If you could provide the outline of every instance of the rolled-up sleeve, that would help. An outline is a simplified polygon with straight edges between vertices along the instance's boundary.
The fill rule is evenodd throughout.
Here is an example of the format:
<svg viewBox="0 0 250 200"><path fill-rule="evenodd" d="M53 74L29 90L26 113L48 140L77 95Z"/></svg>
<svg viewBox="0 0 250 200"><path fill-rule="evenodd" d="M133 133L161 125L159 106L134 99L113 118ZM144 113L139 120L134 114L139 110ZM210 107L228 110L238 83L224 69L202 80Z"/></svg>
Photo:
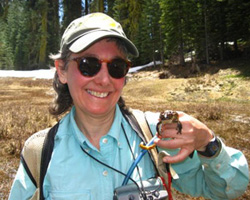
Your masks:
<svg viewBox="0 0 250 200"><path fill-rule="evenodd" d="M247 161L244 155L240 151L226 146L222 143L222 147L220 152L217 157L210 158L199 156L196 152L193 159L187 158L184 162L174 165L173 166L179 175L180 178L174 181L173 184L176 188L178 190L184 193L189 194L193 196L202 196L206 198L213 199L233 199L238 197L242 195L246 190L247 186L249 182L249 177L248 166Z"/></svg>
<svg viewBox="0 0 250 200"><path fill-rule="evenodd" d="M8 199L11 200L18 200L16 199L26 200L30 199L33 195L36 189L36 188L33 183L30 179L26 172L21 162L13 183L12 186L10 194Z"/></svg>
<svg viewBox="0 0 250 200"><path fill-rule="evenodd" d="M201 156L200 158L201 162L204 167L204 175L207 181L206 181L210 186L210 188L213 188L213 191L218 190L218 194L221 191L216 188L216 184L217 179L215 180L213 176L215 174L221 181L225 181L221 193L224 192L227 199L232 199L238 197L244 193L246 189L249 182L249 172L247 161L244 155L238 150L225 146L222 142L222 148L220 153L217 157L209 159Z"/></svg>

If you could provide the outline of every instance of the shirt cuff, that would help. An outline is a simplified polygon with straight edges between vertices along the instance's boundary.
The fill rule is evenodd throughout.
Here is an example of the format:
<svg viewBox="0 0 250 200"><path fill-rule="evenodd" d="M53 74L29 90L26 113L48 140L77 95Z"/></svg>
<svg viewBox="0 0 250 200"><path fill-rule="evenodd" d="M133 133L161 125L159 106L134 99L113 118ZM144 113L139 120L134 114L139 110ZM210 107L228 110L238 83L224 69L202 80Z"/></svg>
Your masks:
<svg viewBox="0 0 250 200"><path fill-rule="evenodd" d="M211 157L207 157L199 155L199 156L201 163L205 169L214 171L215 172L220 173L224 168L224 167L228 166L228 164L230 161L231 157L229 153L227 152L225 144L224 144L220 138L218 138L221 144L221 148L215 155Z"/></svg>

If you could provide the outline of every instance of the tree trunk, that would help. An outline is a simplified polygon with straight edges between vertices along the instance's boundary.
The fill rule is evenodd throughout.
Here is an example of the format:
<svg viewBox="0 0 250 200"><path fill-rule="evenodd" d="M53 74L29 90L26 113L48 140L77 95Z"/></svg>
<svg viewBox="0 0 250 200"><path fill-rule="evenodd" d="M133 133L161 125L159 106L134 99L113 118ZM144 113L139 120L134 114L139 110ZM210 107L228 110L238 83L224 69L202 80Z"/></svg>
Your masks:
<svg viewBox="0 0 250 200"><path fill-rule="evenodd" d="M48 22L47 28L48 26L48 32L49 36L47 39L48 43L47 45L47 49L48 53L57 53L59 48L60 32L59 17L58 13L59 11L59 2L54 0L48 0L48 12L47 16Z"/></svg>
<svg viewBox="0 0 250 200"><path fill-rule="evenodd" d="M160 51L161 63L161 67L163 70L164 66L164 53L163 42L162 35L162 31L161 24L159 29L160 31Z"/></svg>
<svg viewBox="0 0 250 200"><path fill-rule="evenodd" d="M99 12L104 12L104 0L99 0L98 3L99 8Z"/></svg>
<svg viewBox="0 0 250 200"><path fill-rule="evenodd" d="M235 39L234 42L234 51L237 52L239 50L238 47L237 39Z"/></svg>
<svg viewBox="0 0 250 200"><path fill-rule="evenodd" d="M82 7L81 0L63 0L63 9L64 13L63 20L63 32L69 24L75 19L81 16L82 14Z"/></svg>
<svg viewBox="0 0 250 200"><path fill-rule="evenodd" d="M179 22L178 26L179 38L179 64L181 65L185 65L184 52L183 37L182 23L182 19L181 12L182 14L181 4L180 6L181 2L179 2L178 7Z"/></svg>
<svg viewBox="0 0 250 200"><path fill-rule="evenodd" d="M41 28L41 41L40 45L39 60L39 68L44 67L44 66L46 62L47 53L46 55L47 43L47 13L48 9L47 2L46 2L41 9L42 9L41 12L42 19Z"/></svg>
<svg viewBox="0 0 250 200"><path fill-rule="evenodd" d="M204 9L204 19L205 33L205 49L206 55L205 53L206 57L206 64L209 64L210 60L209 62L209 55L208 42L208 38L207 23L207 7L206 0L205 0Z"/></svg>
<svg viewBox="0 0 250 200"><path fill-rule="evenodd" d="M219 48L220 56L220 60L223 61L224 59L224 41L221 41L220 44L220 48L219 46L220 50Z"/></svg>
<svg viewBox="0 0 250 200"><path fill-rule="evenodd" d="M88 0L85 0L85 14L86 16L89 12L89 7Z"/></svg>

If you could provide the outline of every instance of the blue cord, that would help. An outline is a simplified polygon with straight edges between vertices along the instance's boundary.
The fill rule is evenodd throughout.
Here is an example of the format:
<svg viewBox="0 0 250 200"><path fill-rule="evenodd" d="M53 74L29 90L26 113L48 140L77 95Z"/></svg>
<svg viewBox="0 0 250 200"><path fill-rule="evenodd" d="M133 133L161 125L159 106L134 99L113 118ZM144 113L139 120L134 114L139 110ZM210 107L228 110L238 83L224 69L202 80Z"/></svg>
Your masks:
<svg viewBox="0 0 250 200"><path fill-rule="evenodd" d="M122 186L126 185L128 183L129 179L133 172L135 168L145 154L146 154L147 150L143 149L142 149L139 155L134 161L131 166L122 184ZM155 139L158 137L156 136L155 136L145 145L148 146L149 146L153 144Z"/></svg>

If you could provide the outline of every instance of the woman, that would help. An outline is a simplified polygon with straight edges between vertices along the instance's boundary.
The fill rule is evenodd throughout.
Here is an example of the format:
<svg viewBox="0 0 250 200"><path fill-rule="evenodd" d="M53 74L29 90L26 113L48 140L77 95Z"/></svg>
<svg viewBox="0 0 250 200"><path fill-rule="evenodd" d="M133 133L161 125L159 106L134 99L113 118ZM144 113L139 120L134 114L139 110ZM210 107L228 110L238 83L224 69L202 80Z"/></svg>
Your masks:
<svg viewBox="0 0 250 200"><path fill-rule="evenodd" d="M126 173L141 150L139 146L141 140L124 118L122 113L126 108L121 97L122 90L125 84L125 77L130 66L128 55L138 56L138 51L131 41L127 39L119 23L103 13L94 13L74 20L68 27L62 37L61 46L59 54L51 56L55 61L56 72L54 86L58 95L54 107L50 112L56 116L70 111L60 122L58 130L54 140L55 145L43 184L43 195L45 199L91 199L97 200L104 199L109 200L113 198L113 191L122 184L124 177L121 173ZM226 199L235 198L244 192L248 183L248 167L244 155L239 151L225 146L221 140L214 136L213 132L206 125L184 113L178 112L180 122L182 126L181 134L177 134L176 123L167 124L162 127L161 138L175 138L171 140L156 139L155 144L160 148L166 149L173 155L162 158L164 162L173 163L173 167L179 175L179 179L173 181L173 187L182 192L195 196L202 196L213 199ZM36 189L22 163L21 163L14 181L9 199L31 199ZM138 165L137 169L132 173L131 177L134 181L147 180L155 175L154 166L149 155L145 155ZM159 113L146 112L145 114L149 124L155 134ZM192 158L187 157L195 151Z"/></svg>

